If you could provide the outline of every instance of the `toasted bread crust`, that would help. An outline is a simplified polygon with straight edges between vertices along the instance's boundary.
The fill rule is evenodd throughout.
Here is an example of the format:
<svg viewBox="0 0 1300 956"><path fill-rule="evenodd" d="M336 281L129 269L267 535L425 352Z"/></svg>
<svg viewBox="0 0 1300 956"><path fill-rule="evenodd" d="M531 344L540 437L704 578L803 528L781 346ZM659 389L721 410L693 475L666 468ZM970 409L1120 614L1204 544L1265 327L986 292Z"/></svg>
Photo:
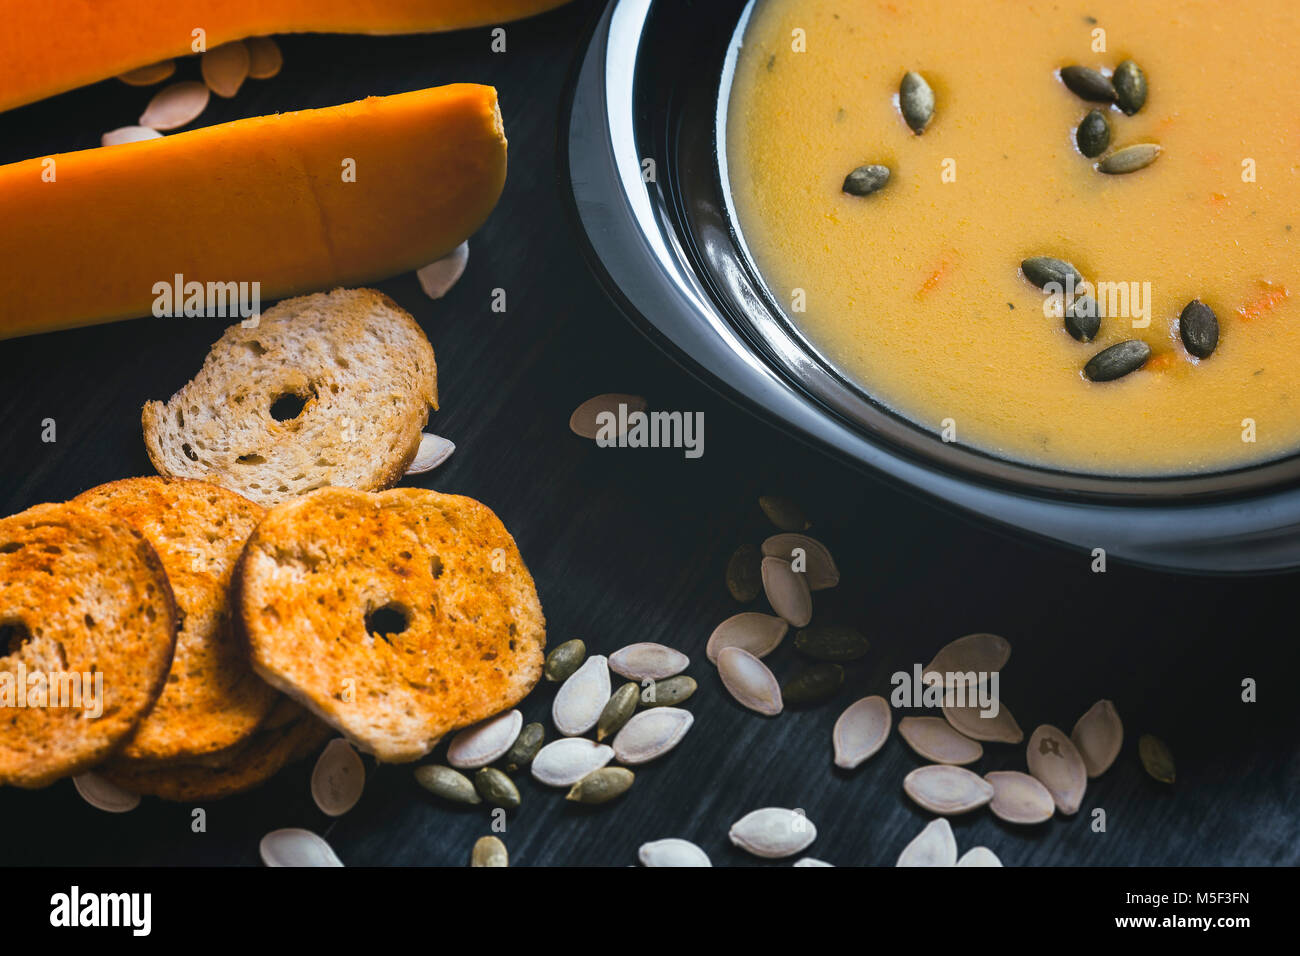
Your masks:
<svg viewBox="0 0 1300 956"><path fill-rule="evenodd" d="M0 688L0 782L34 789L90 768L115 751L134 732L163 689L175 647L177 618L173 595L161 561L142 533L126 522L71 503L43 504L0 520L0 621L9 627L0 659L0 683L8 677L11 697L6 703ZM84 697L80 706L14 706L19 667L27 673L30 704L30 675L103 673L103 714L89 718Z"/></svg>
<svg viewBox="0 0 1300 956"><path fill-rule="evenodd" d="M525 696L540 677L546 624L535 586L511 536L492 511L474 499L409 488L372 493L330 487L273 508L250 538L238 569L238 604L254 668L268 681L383 762L418 760L446 733L509 708ZM388 607L405 620L396 633L380 636L367 630L367 615Z"/></svg>
<svg viewBox="0 0 1300 956"><path fill-rule="evenodd" d="M148 762L167 762L230 750L255 732L279 695L251 670L242 640L236 635L229 601L230 581L243 544L265 511L260 506L230 491L207 482L151 476L111 482L86 491L73 500L77 504L122 519L139 529L157 552L170 581L178 608L180 624L175 655L162 696L122 750L123 758Z"/></svg>

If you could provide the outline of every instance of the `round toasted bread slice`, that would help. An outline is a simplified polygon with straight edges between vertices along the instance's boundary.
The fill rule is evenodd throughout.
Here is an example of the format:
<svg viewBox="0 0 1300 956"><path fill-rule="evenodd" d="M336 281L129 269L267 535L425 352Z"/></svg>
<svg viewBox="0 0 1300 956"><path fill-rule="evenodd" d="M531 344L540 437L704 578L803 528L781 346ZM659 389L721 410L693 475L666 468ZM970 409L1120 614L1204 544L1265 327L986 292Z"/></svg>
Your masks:
<svg viewBox="0 0 1300 956"><path fill-rule="evenodd" d="M212 483L153 476L116 481L87 490L73 502L123 520L139 529L158 554L172 586L180 622L174 659L161 697L121 752L125 759L166 762L224 751L253 734L280 696L251 670L243 641L233 628L230 588L233 570L244 543L265 511L259 505Z"/></svg>
<svg viewBox="0 0 1300 956"><path fill-rule="evenodd" d="M71 503L42 504L0 520L0 705L0 782L33 789L97 765L134 731L162 691L175 646L176 620L172 592L161 561L141 532L127 522Z"/></svg>
<svg viewBox="0 0 1300 956"><path fill-rule="evenodd" d="M287 727L256 734L235 759L225 766L183 765L155 768L140 768L128 763L114 762L105 765L96 771L120 787L134 793L155 796L173 802L219 799L247 791L265 782L286 766L308 756L326 742L335 732L309 714Z"/></svg>
<svg viewBox="0 0 1300 956"><path fill-rule="evenodd" d="M396 484L416 454L430 406L437 408L436 364L432 347L413 318L382 293L369 289L340 289L283 301L254 320L230 327L211 349L198 374L166 402L147 402L141 416L149 457L160 474L214 481L266 507L327 485L373 490Z"/></svg>
<svg viewBox="0 0 1300 956"><path fill-rule="evenodd" d="M231 766L249 746L262 735L269 732L282 731L296 721L308 716L305 710L288 698L271 689L277 701L252 734L223 749L201 754L181 754L165 759L148 759L127 757L120 753L114 756L111 762L113 766L133 771L145 772L180 766L199 766L213 768L221 768ZM262 684L269 687L259 678L255 678Z"/></svg>
<svg viewBox="0 0 1300 956"><path fill-rule="evenodd" d="M373 494L335 487L272 508L246 545L238 577L239 605L254 667L266 680L330 724L361 749L391 763L419 759L447 732L510 708L526 695L540 677L546 626L534 583L511 536L491 509L470 498L405 487Z"/></svg>

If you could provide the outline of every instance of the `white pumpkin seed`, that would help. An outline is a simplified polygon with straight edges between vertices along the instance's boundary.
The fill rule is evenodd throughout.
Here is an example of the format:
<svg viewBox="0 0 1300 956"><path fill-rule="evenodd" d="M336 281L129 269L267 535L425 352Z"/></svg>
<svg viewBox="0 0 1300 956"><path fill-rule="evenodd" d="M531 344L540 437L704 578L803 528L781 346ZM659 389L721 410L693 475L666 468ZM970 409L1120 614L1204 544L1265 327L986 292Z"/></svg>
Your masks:
<svg viewBox="0 0 1300 956"><path fill-rule="evenodd" d="M983 757L983 749L980 744L955 730L944 719L935 717L906 717L900 721L899 732L904 741L920 756L935 763L954 765L967 765Z"/></svg>
<svg viewBox="0 0 1300 956"><path fill-rule="evenodd" d="M1070 739L1060 730L1050 725L1041 725L1031 735L1027 750L1028 771L1042 783L1051 794L1058 810L1064 815L1072 815L1079 809L1086 789L1087 773L1082 757Z"/></svg>
<svg viewBox="0 0 1300 956"><path fill-rule="evenodd" d="M692 726L694 718L691 712L680 708L660 706L635 714L615 737L612 744L615 757L619 762L628 765L639 765L655 759L674 749Z"/></svg>
<svg viewBox="0 0 1300 956"><path fill-rule="evenodd" d="M523 725L523 716L519 710L511 710L460 730L453 738L448 748L447 759L450 766L462 769L475 769L492 763L507 753L519 735Z"/></svg>
<svg viewBox="0 0 1300 956"><path fill-rule="evenodd" d="M987 674L1001 670L1008 661L1011 651L1010 643L1004 638L997 635L985 633L975 633L963 637L948 644L938 652L923 673L937 672L944 676L945 687L956 686L956 680L949 680L948 675L966 674L973 672L980 676L979 681L981 685L985 682Z"/></svg>
<svg viewBox="0 0 1300 956"><path fill-rule="evenodd" d="M343 867L342 863L328 843L318 835L310 831L294 828L287 828L273 831L265 835L260 842L259 849L264 864L269 867Z"/></svg>
<svg viewBox="0 0 1300 956"><path fill-rule="evenodd" d="M706 656L710 662L716 664L721 649L731 646L739 647L761 659L778 647L788 632L789 624L779 617L758 612L741 612L725 620L715 628L706 646Z"/></svg>
<svg viewBox="0 0 1300 956"><path fill-rule="evenodd" d="M113 813L123 813L135 809L141 802L141 796L125 790L103 777L93 772L86 772L73 777L74 788L85 802L102 811Z"/></svg>
<svg viewBox="0 0 1300 956"><path fill-rule="evenodd" d="M793 571L789 562L780 558L767 556L762 560L761 573L764 591L774 612L794 627L804 627L812 620L812 602L808 582L804 576Z"/></svg>
<svg viewBox="0 0 1300 956"><path fill-rule="evenodd" d="M169 59L137 68L120 75L117 78L128 85L138 87L155 85L170 77L176 70L175 60Z"/></svg>
<svg viewBox="0 0 1300 956"><path fill-rule="evenodd" d="M1110 767L1120 752L1123 741L1123 726L1112 701L1104 699L1098 701L1077 721L1072 730L1071 739L1083 760L1088 778L1098 777Z"/></svg>
<svg viewBox="0 0 1300 956"><path fill-rule="evenodd" d="M320 810L330 817L340 816L354 807L361 797L364 788L365 774L364 764L349 742L342 738L336 738L323 750L314 768L311 780L311 791L313 799Z"/></svg>
<svg viewBox="0 0 1300 956"><path fill-rule="evenodd" d="M932 764L915 769L904 778L904 790L917 804L934 813L947 816L965 813L989 803L994 795L993 786L976 774L963 768L944 764Z"/></svg>
<svg viewBox="0 0 1300 956"><path fill-rule="evenodd" d="M960 706L943 705L942 710L945 718L953 728L967 737L979 741L1018 744L1024 740L1024 734L1011 712L999 699L997 715L985 716L981 707L977 704L968 704Z"/></svg>
<svg viewBox="0 0 1300 956"><path fill-rule="evenodd" d="M768 716L778 715L783 708L780 686L772 672L757 657L740 647L732 646L721 649L717 661L718 671L725 687L737 702L749 709Z"/></svg>
<svg viewBox="0 0 1300 956"><path fill-rule="evenodd" d="M892 725L892 713L888 702L881 696L871 696L860 699L848 707L837 720L833 730L834 764L845 769L853 769L878 752L887 740Z"/></svg>
<svg viewBox="0 0 1300 956"><path fill-rule="evenodd" d="M610 654L608 662L609 668L623 677L640 682L661 680L681 673L689 664L689 656L659 643L643 642L626 646Z"/></svg>
<svg viewBox="0 0 1300 956"><path fill-rule="evenodd" d="M455 444L448 439L429 433L423 433L420 442L417 453L405 471L406 476L426 473L435 469L447 460L456 450Z"/></svg>
<svg viewBox="0 0 1300 956"><path fill-rule="evenodd" d="M485 867L491 867L500 868L509 866L507 849L503 841L493 835L479 837L472 849L470 866L474 868Z"/></svg>
<svg viewBox="0 0 1300 956"><path fill-rule="evenodd" d="M607 412L613 415L615 421L619 421L619 405L626 405L628 413L645 411L647 403L643 397L635 395L618 393L609 393L592 397L580 405L571 415L569 426L574 433L584 438L595 439L600 432L599 414Z"/></svg>
<svg viewBox="0 0 1300 956"><path fill-rule="evenodd" d="M1041 782L1031 775L1016 771L997 771L986 774L985 779L994 787L994 795L989 808L995 816L1008 823L1031 825L1045 822L1051 818L1055 811L1055 803L1051 794Z"/></svg>
<svg viewBox="0 0 1300 956"><path fill-rule="evenodd" d="M591 655L561 686L553 702L552 718L557 729L566 736L576 736L586 733L595 726L604 707L611 695L611 684L607 658L602 655Z"/></svg>
<svg viewBox="0 0 1300 956"><path fill-rule="evenodd" d="M451 252L439 259L417 270L416 277L424 293L431 299L437 300L443 297L461 278L467 265L469 252L468 242L464 241Z"/></svg>
<svg viewBox="0 0 1300 956"><path fill-rule="evenodd" d="M200 60L200 71L205 83L211 91L224 98L233 98L249 75L251 59L247 46L241 41L237 40L222 44L203 53Z"/></svg>
<svg viewBox="0 0 1300 956"><path fill-rule="evenodd" d="M279 74L283 64L282 53L274 38L261 36L248 38L244 40L250 54L249 77L255 79L267 79Z"/></svg>
<svg viewBox="0 0 1300 956"><path fill-rule="evenodd" d="M957 859L957 846L951 827L947 820L941 817L928 824L901 852L896 862L895 867L946 867L955 866Z"/></svg>
<svg viewBox="0 0 1300 956"><path fill-rule="evenodd" d="M783 858L800 852L816 840L816 828L801 811L776 807L769 807L753 811L743 817L730 828L729 837L732 843L756 856L769 859Z"/></svg>
<svg viewBox="0 0 1300 956"><path fill-rule="evenodd" d="M834 867L834 865L812 857L804 857L792 864L795 867Z"/></svg>
<svg viewBox="0 0 1300 956"><path fill-rule="evenodd" d="M643 844L638 851L638 858L642 865L648 867L711 867L711 862L708 856L701 848L687 840L676 838L667 838Z"/></svg>
<svg viewBox="0 0 1300 956"><path fill-rule="evenodd" d="M769 537L763 541L761 549L764 556L776 557L793 564L798 551L802 551L803 571L810 590L815 591L832 588L838 585L841 576L828 548L819 541L806 535L795 533L781 533Z"/></svg>
<svg viewBox="0 0 1300 956"><path fill-rule="evenodd" d="M113 146L163 137L161 133L154 129L141 126L125 126L101 134L101 146Z"/></svg>
<svg viewBox="0 0 1300 956"><path fill-rule="evenodd" d="M615 756L612 747L585 738L569 737L554 741L544 746L534 758L530 768L531 775L539 782L549 786L562 787L570 786L591 772L605 766Z"/></svg>
<svg viewBox="0 0 1300 956"><path fill-rule="evenodd" d="M1003 865L998 857L986 847L978 846L969 850L957 860L956 867L1002 867Z"/></svg>
<svg viewBox="0 0 1300 956"><path fill-rule="evenodd" d="M170 130L189 124L201 114L209 102L210 92L205 84L195 81L183 81L166 86L158 91L149 102L139 120L139 125L159 130Z"/></svg>

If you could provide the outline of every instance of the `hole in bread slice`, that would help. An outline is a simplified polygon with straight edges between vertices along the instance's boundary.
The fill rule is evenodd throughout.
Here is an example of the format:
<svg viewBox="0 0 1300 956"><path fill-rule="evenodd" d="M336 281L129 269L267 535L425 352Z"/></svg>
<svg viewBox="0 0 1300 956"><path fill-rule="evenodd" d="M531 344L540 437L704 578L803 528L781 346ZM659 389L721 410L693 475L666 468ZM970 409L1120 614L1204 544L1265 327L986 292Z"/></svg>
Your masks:
<svg viewBox="0 0 1300 956"><path fill-rule="evenodd" d="M307 403L307 397L292 392L288 392L280 395L274 399L270 407L270 415L277 421L283 422L295 419L301 414Z"/></svg>
<svg viewBox="0 0 1300 956"><path fill-rule="evenodd" d="M0 655L6 656L18 653L32 638L32 634L25 623L20 620L0 621Z"/></svg>
<svg viewBox="0 0 1300 956"><path fill-rule="evenodd" d="M409 625L409 611L399 604L391 602L368 611L365 617L365 624L367 632L386 641L390 638L404 632Z"/></svg>

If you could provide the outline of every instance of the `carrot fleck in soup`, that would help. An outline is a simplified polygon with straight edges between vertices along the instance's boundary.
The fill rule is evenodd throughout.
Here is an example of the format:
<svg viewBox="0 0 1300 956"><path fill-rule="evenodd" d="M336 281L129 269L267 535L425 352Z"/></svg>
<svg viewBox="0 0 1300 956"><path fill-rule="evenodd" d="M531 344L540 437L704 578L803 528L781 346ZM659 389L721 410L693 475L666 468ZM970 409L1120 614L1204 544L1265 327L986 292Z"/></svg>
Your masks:
<svg viewBox="0 0 1300 956"><path fill-rule="evenodd" d="M1209 471L1277 457L1300 449L1300 107L1300 5L1293 0L1037 3L1020 0L766 0L757 5L744 36L727 109L727 167L741 232L777 301L819 351L874 398L936 433L1005 457L1069 470L1126 475ZM1076 290L1050 284L1075 277L1088 283Z"/></svg>

